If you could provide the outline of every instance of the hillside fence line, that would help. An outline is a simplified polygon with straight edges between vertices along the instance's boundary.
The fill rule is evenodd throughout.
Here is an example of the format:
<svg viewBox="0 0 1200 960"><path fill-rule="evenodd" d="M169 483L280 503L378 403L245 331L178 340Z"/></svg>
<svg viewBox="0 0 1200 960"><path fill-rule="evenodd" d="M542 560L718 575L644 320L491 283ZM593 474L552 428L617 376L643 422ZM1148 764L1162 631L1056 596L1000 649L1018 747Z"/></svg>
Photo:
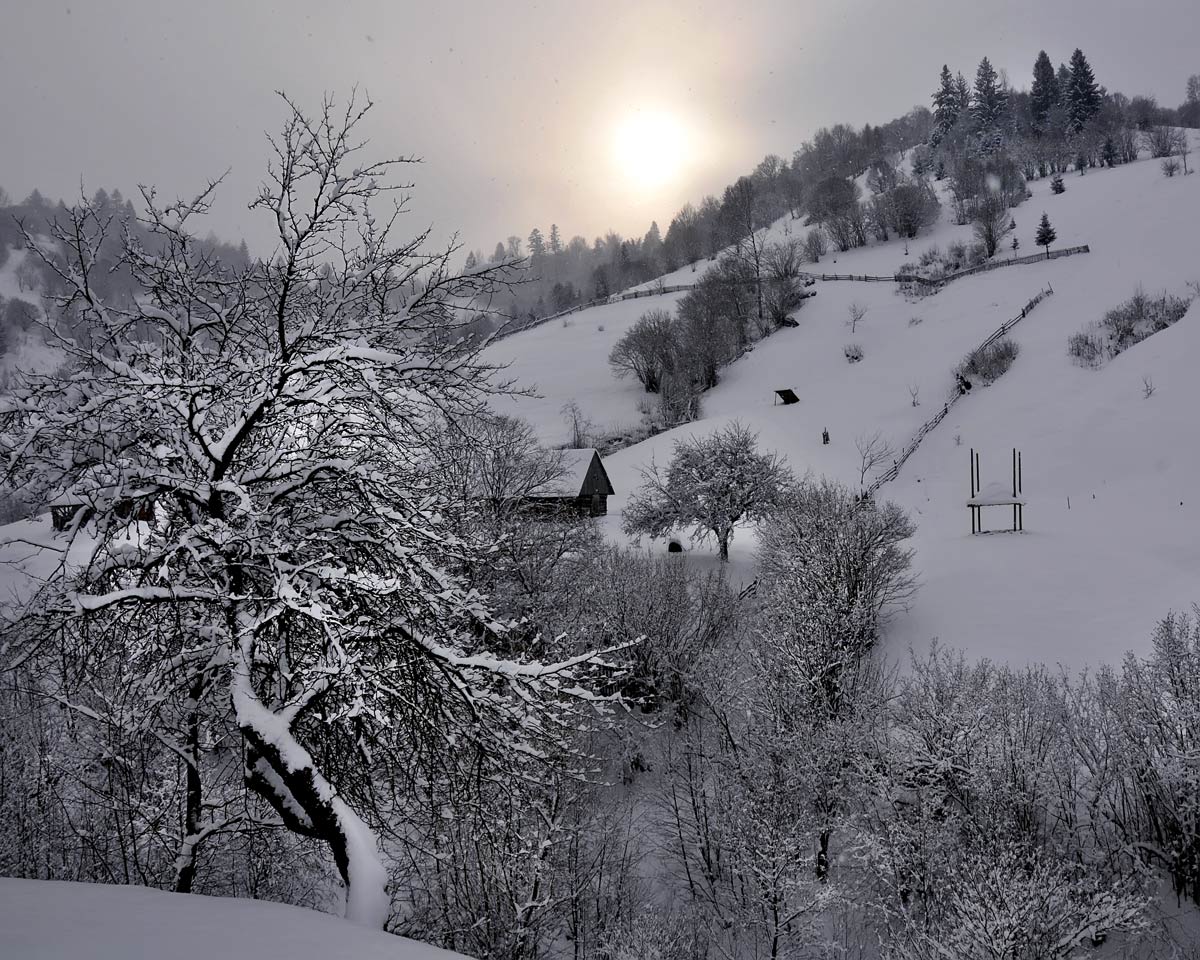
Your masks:
<svg viewBox="0 0 1200 960"><path fill-rule="evenodd" d="M959 271L937 279L931 279L911 274L898 273L891 276L823 274L804 272L797 276L802 280L833 282L838 281L912 283L927 286L938 287L957 279L1012 266L1041 262L1091 252L1088 244L1052 251L1048 256L1044 253L989 262ZM655 286L645 289L615 294L576 305L567 309L500 332L493 336L491 340L500 340L595 306L648 297L694 290L695 284L678 284L666 286Z"/></svg>
<svg viewBox="0 0 1200 960"><path fill-rule="evenodd" d="M895 278L897 282L915 282L929 284L942 284L953 280L1012 266L1042 262L1090 252L1089 244L1077 246L1054 251L1048 254L1044 253L987 262L954 273L935 281L930 280L913 275L897 274Z"/></svg>
<svg viewBox="0 0 1200 960"><path fill-rule="evenodd" d="M948 416L951 407L965 394L957 389L945 403L942 410L921 426L887 471L874 479L865 491L867 497L871 499L882 485L897 478L902 467L917 449L925 437ZM999 327L975 349L980 350L992 345L1003 337L1017 324L1027 316L1037 305L1054 292L1052 287L1048 286L1027 303L1019 314Z"/></svg>

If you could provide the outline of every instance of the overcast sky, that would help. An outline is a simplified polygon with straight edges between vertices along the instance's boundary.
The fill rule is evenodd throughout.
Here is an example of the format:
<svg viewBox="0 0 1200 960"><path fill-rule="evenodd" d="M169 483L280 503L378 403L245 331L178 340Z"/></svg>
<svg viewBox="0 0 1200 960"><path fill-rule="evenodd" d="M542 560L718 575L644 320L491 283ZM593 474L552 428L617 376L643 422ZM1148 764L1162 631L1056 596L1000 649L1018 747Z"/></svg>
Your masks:
<svg viewBox="0 0 1200 960"><path fill-rule="evenodd" d="M104 186L132 193L137 183L153 183L173 198L232 168L211 222L216 233L266 252L269 223L246 210L267 161L264 131L277 128L284 114L274 90L316 107L324 91L345 95L356 83L378 103L369 130L376 154L413 153L426 162L414 171L413 228L434 223L440 235L458 229L470 246L490 250L498 238L558 222L564 234L640 233L656 218L663 229L681 203L720 189L770 151L786 156L823 124L883 122L928 99L943 61L971 77L984 54L1019 87L1027 86L1035 54L1044 47L1057 64L1081 46L1102 84L1129 94L1152 93L1171 107L1182 101L1187 75L1200 72L1199 0L997 0L986 4L968 0L743 0L739 2L598 0L373 0L265 2L261 0L0 0L0 184L18 199L35 187L54 198ZM651 185L613 155L616 133L638 114L671 116L685 136L684 156Z"/></svg>

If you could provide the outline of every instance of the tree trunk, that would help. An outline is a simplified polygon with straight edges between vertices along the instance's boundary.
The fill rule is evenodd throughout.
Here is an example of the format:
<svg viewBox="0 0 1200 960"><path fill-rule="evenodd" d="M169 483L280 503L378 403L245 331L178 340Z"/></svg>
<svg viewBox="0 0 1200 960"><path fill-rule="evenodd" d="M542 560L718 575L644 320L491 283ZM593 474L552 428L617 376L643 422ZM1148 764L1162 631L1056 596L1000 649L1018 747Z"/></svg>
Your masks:
<svg viewBox="0 0 1200 960"><path fill-rule="evenodd" d="M243 612L239 617L238 637L232 670L231 693L237 722L247 744L246 783L275 809L287 826L295 832L322 840L329 846L346 891L345 918L376 929L383 929L390 908L386 888L387 876L372 829L342 800L333 784L320 773L313 758L291 731L293 718L273 711L262 702L252 684L253 640L254 626Z"/></svg>
<svg viewBox="0 0 1200 960"><path fill-rule="evenodd" d="M176 860L176 874L173 886L174 893L191 893L195 878L198 847L202 841L201 820L203 815L202 796L202 783L200 769L200 744L199 703L204 694L206 682L202 674L195 681L189 690L185 752L189 760L185 773L185 792L184 833Z"/></svg>
<svg viewBox="0 0 1200 960"><path fill-rule="evenodd" d="M819 837L819 847L816 862L815 876L818 881L823 883L827 881L829 870L829 845L832 831L825 829L820 832Z"/></svg>

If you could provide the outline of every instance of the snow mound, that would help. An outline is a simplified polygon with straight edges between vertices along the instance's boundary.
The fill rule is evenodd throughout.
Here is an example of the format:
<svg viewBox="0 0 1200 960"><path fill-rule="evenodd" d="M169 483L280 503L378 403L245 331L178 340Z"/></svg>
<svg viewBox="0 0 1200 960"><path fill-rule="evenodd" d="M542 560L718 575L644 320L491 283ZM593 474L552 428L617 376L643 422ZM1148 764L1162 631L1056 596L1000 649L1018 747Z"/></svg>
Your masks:
<svg viewBox="0 0 1200 960"><path fill-rule="evenodd" d="M7 960L209 960L215 958L277 960L464 960L461 955L364 928L340 919L304 909L271 902L173 894L149 888L0 878L0 956Z"/></svg>

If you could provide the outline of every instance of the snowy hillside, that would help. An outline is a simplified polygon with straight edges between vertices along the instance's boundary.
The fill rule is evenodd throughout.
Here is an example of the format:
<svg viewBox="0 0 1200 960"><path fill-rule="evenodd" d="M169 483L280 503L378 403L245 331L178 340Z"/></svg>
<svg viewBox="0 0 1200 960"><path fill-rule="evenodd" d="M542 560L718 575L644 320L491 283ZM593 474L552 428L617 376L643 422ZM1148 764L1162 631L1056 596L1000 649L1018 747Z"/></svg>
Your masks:
<svg viewBox="0 0 1200 960"><path fill-rule="evenodd" d="M254 957L263 960L325 960L453 960L461 955L371 930L308 910L271 902L171 894L142 887L21 880L0 878L0 956L8 960L201 960Z"/></svg>
<svg viewBox="0 0 1200 960"><path fill-rule="evenodd" d="M1021 253L1037 252L1033 235L1044 210L1058 231L1057 248L1089 243L1092 253L955 280L934 296L910 302L889 283L822 282L797 316L800 325L772 336L724 372L721 384L703 397L704 420L631 447L605 459L615 488L606 529L619 540L620 510L650 458L666 461L676 436L705 433L736 417L761 432L761 445L785 454L796 473L834 476L857 487L860 462L854 438L879 431L898 449L943 404L953 387L951 371L963 356L1049 284L1055 292L1012 332L1022 351L1006 377L963 398L879 496L902 504L918 523L916 564L923 584L913 606L890 626L889 650L898 657L935 639L977 655L1018 662L1040 660L1078 666L1143 646L1155 620L1200 598L1200 500L1194 492L1200 463L1194 412L1200 408L1200 304L1178 323L1095 371L1074 366L1066 352L1067 337L1129 297L1138 285L1181 296L1200 275L1196 235L1200 177L1163 178L1156 160L1066 177L1067 193L1052 196L1049 179L1030 183L1032 197L1013 211ZM614 341L643 311L673 305L679 294L595 308L510 338L492 348L494 359L511 360L510 375L543 395L512 402L550 444L566 439L559 409L573 398L598 428L637 421L638 384L614 379L606 359ZM1023 450L1025 535L971 537L968 510L968 449L980 450L984 481L1005 480L1012 446ZM817 270L890 275L906 264L903 240L825 257ZM971 227L954 225L945 204L939 225L909 245L909 262L931 246L970 239ZM753 537L743 533L733 544L733 576L753 576ZM773 389L795 389L800 404L773 407ZM864 360L850 366L841 351L851 341L863 346ZM868 309L853 336L847 322L851 302ZM696 276L687 268L665 278L667 284L689 282ZM1144 399L1143 377L1150 377L1156 391ZM772 234L802 227L778 222ZM988 521L1003 527L1003 510ZM833 441L822 446L824 427Z"/></svg>

